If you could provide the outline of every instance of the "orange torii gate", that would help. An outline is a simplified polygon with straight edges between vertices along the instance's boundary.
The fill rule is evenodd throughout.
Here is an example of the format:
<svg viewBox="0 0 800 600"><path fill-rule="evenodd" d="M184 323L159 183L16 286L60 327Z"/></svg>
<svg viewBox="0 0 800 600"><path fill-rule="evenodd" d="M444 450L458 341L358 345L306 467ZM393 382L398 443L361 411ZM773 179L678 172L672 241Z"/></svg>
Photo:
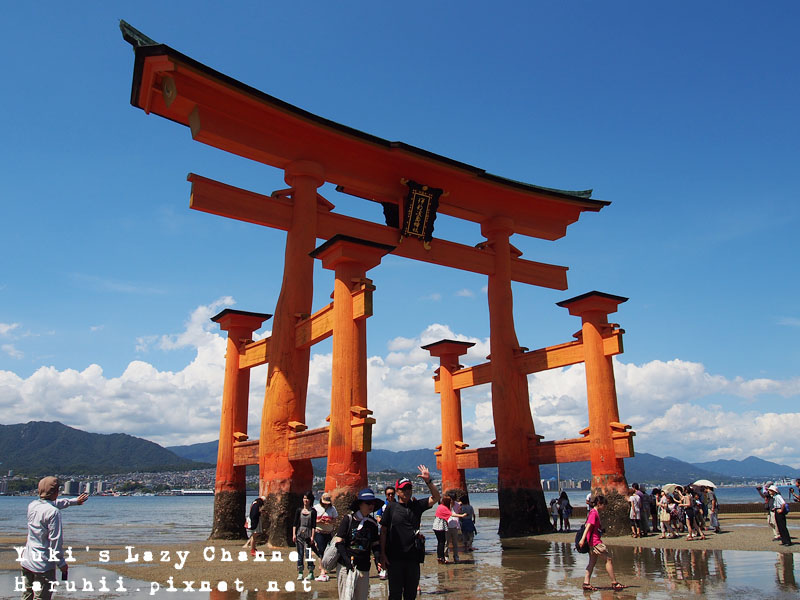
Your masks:
<svg viewBox="0 0 800 600"><path fill-rule="evenodd" d="M192 209L287 231L284 270L270 338L253 343L252 334L266 315L230 311L215 317L229 336L215 499L214 537L241 537L244 502L241 467L258 463L261 493L266 496L267 533L271 543L286 544L291 529L290 514L312 482L311 457L329 456L326 489L345 497L366 482L365 452L369 450L372 420L366 401L366 338L364 320L371 315L373 284L365 275L387 253L486 275L488 279L493 396L503 409L495 412L501 515L515 516L514 524L501 532L505 535L532 533L549 528L537 464L523 459L536 436L528 401L526 375L516 367L520 349L514 327L511 281L563 290L567 288L566 267L525 260L509 240L514 233L554 241L585 211L599 212L608 202L591 199L591 192L572 192L540 187L492 175L483 170L403 143L384 140L314 115L250 87L149 38L122 22L123 36L135 49L131 105L190 128L192 139L282 170L289 188L263 195L190 174ZM305 422L310 346L333 335L334 363L330 425L309 431ZM317 190L326 182L336 184L338 191L383 204L386 225L341 215ZM259 440L246 440L247 399L244 370L269 363ZM436 239L432 235L436 212L479 223L485 241L475 246ZM312 314L313 262L317 258L335 274L333 303ZM329 241L316 249L318 239Z"/></svg>
<svg viewBox="0 0 800 600"><path fill-rule="evenodd" d="M577 341L530 351L520 351L513 359L516 373L525 375L584 362L586 371L589 427L579 432L581 438L544 442L541 435L533 435L524 440L517 463L535 465L587 461L591 461L592 489L627 491L622 458L633 456L632 433L629 425L620 423L611 357L622 352L622 330L608 322L608 313L616 312L618 303L626 302L626 298L598 292L591 292L557 304L582 318L582 330L575 334ZM507 418L503 398L495 399L494 386L492 395L496 437L495 447L468 449L463 437L460 390L494 381L497 374L492 361L471 367L461 367L458 360L474 343L451 340L442 340L422 347L441 360L435 378L435 389L441 396L442 444L437 450L437 465L442 470L442 489L466 490L465 469L499 467L498 441L507 434L513 420ZM500 532L511 526L504 522L501 514Z"/></svg>

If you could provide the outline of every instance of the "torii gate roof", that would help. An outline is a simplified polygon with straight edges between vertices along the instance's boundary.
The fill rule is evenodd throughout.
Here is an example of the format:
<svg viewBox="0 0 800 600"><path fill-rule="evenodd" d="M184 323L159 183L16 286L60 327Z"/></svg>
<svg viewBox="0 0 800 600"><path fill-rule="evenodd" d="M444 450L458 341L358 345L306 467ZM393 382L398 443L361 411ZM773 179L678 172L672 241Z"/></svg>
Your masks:
<svg viewBox="0 0 800 600"><path fill-rule="evenodd" d="M292 105L223 74L163 44L157 44L122 21L123 36L135 49L135 59L131 98L132 105L189 127L194 139L232 153L282 169L295 160L312 160L323 166L326 181L336 184L342 192L378 202L399 202L408 191L400 180L407 179L445 190L448 194L440 198L439 212L479 223L498 216L512 219L515 233L545 239L554 240L564 236L568 225L576 221L584 210L596 212L611 203L590 198L592 191L566 191L532 185L488 173L484 170L401 142L389 141L329 120Z"/></svg>

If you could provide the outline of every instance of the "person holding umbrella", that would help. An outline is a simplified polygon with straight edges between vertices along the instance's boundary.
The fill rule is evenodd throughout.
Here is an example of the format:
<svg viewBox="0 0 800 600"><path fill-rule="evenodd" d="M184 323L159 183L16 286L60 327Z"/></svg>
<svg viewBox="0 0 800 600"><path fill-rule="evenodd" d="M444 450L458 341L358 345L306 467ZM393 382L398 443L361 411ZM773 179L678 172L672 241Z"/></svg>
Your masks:
<svg viewBox="0 0 800 600"><path fill-rule="evenodd" d="M714 524L714 520L711 515L711 510L713 490L716 488L715 484L709 480L705 479L701 479L694 482L691 486L698 490L699 490L702 501L703 519L702 528L706 529L705 524L706 517L710 522L710 526L716 530L718 529L718 521L716 527Z"/></svg>

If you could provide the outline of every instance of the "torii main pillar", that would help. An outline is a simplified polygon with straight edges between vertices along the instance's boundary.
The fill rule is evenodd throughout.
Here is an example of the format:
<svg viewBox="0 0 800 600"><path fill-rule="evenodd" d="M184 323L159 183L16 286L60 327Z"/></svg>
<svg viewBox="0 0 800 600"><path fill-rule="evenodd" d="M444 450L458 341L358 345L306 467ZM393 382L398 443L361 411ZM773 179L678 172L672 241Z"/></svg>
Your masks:
<svg viewBox="0 0 800 600"><path fill-rule="evenodd" d="M285 168L285 182L291 186L292 216L287 233L283 279L275 313L269 353L269 365L259 444L260 493L266 497L263 513L267 518L264 528L269 544L284 546L291 541L291 519L295 508L301 505L301 494L312 488L313 468L309 459L290 461L288 455L289 422L305 423L305 414L310 352L310 348L296 348L296 323L311 313L313 297L313 274L314 260L310 255L316 246L317 230L317 188L324 183L324 171L321 165L308 161L294 161Z"/></svg>
<svg viewBox="0 0 800 600"><path fill-rule="evenodd" d="M442 475L442 492L459 491L466 492L466 478L464 469L459 469L457 465L456 451L465 449L468 445L464 443L460 390L454 389L453 380L453 373L459 369L459 357L465 354L475 343L450 340L443 340L421 347L435 357L439 357L440 361L439 374L442 432L439 463Z"/></svg>
<svg viewBox="0 0 800 600"><path fill-rule="evenodd" d="M250 373L249 368L241 369L239 363L240 355L245 345L252 340L252 334L272 315L226 309L210 319L220 325L221 330L228 332L227 342L224 385L220 423L220 431L216 472L213 524L209 539L246 539L242 516L246 508L245 466L234 467L234 442L237 434L247 437Z"/></svg>
<svg viewBox="0 0 800 600"><path fill-rule="evenodd" d="M527 375L518 369L515 363L515 357L525 351L520 347L515 331L513 313L513 297L511 285L511 254L517 251L511 246L509 238L514 231L512 218L495 217L481 223L481 233L488 239L485 245L494 255L494 272L488 276L488 293L490 333L492 407L498 462L498 501L500 514L499 535L503 537L521 536L552 531L541 483L539 465L530 463L530 445L539 439L535 432L528 396Z"/></svg>
<svg viewBox="0 0 800 600"><path fill-rule="evenodd" d="M366 272L379 264L383 256L395 247L337 234L313 252L312 256L321 260L323 268L334 270L332 377L331 406L325 490L330 492L337 507L344 514L359 490L367 487L367 454L369 447L354 447L354 426L374 422L367 407L367 373L366 318L354 319L354 292L367 287L374 289L371 280L366 278ZM363 312L371 314L371 309Z"/></svg>

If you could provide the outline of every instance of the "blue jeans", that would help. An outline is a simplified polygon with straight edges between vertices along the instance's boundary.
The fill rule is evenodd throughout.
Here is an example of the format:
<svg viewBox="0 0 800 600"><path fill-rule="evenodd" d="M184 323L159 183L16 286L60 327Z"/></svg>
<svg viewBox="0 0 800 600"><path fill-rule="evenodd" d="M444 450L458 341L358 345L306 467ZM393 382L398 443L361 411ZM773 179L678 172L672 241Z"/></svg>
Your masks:
<svg viewBox="0 0 800 600"><path fill-rule="evenodd" d="M297 562L298 573L303 573L303 561L305 556L306 558L307 548L311 547L310 541L297 538L296 543L296 550L298 555ZM310 559L306 561L309 572L313 573L314 567L313 559Z"/></svg>

